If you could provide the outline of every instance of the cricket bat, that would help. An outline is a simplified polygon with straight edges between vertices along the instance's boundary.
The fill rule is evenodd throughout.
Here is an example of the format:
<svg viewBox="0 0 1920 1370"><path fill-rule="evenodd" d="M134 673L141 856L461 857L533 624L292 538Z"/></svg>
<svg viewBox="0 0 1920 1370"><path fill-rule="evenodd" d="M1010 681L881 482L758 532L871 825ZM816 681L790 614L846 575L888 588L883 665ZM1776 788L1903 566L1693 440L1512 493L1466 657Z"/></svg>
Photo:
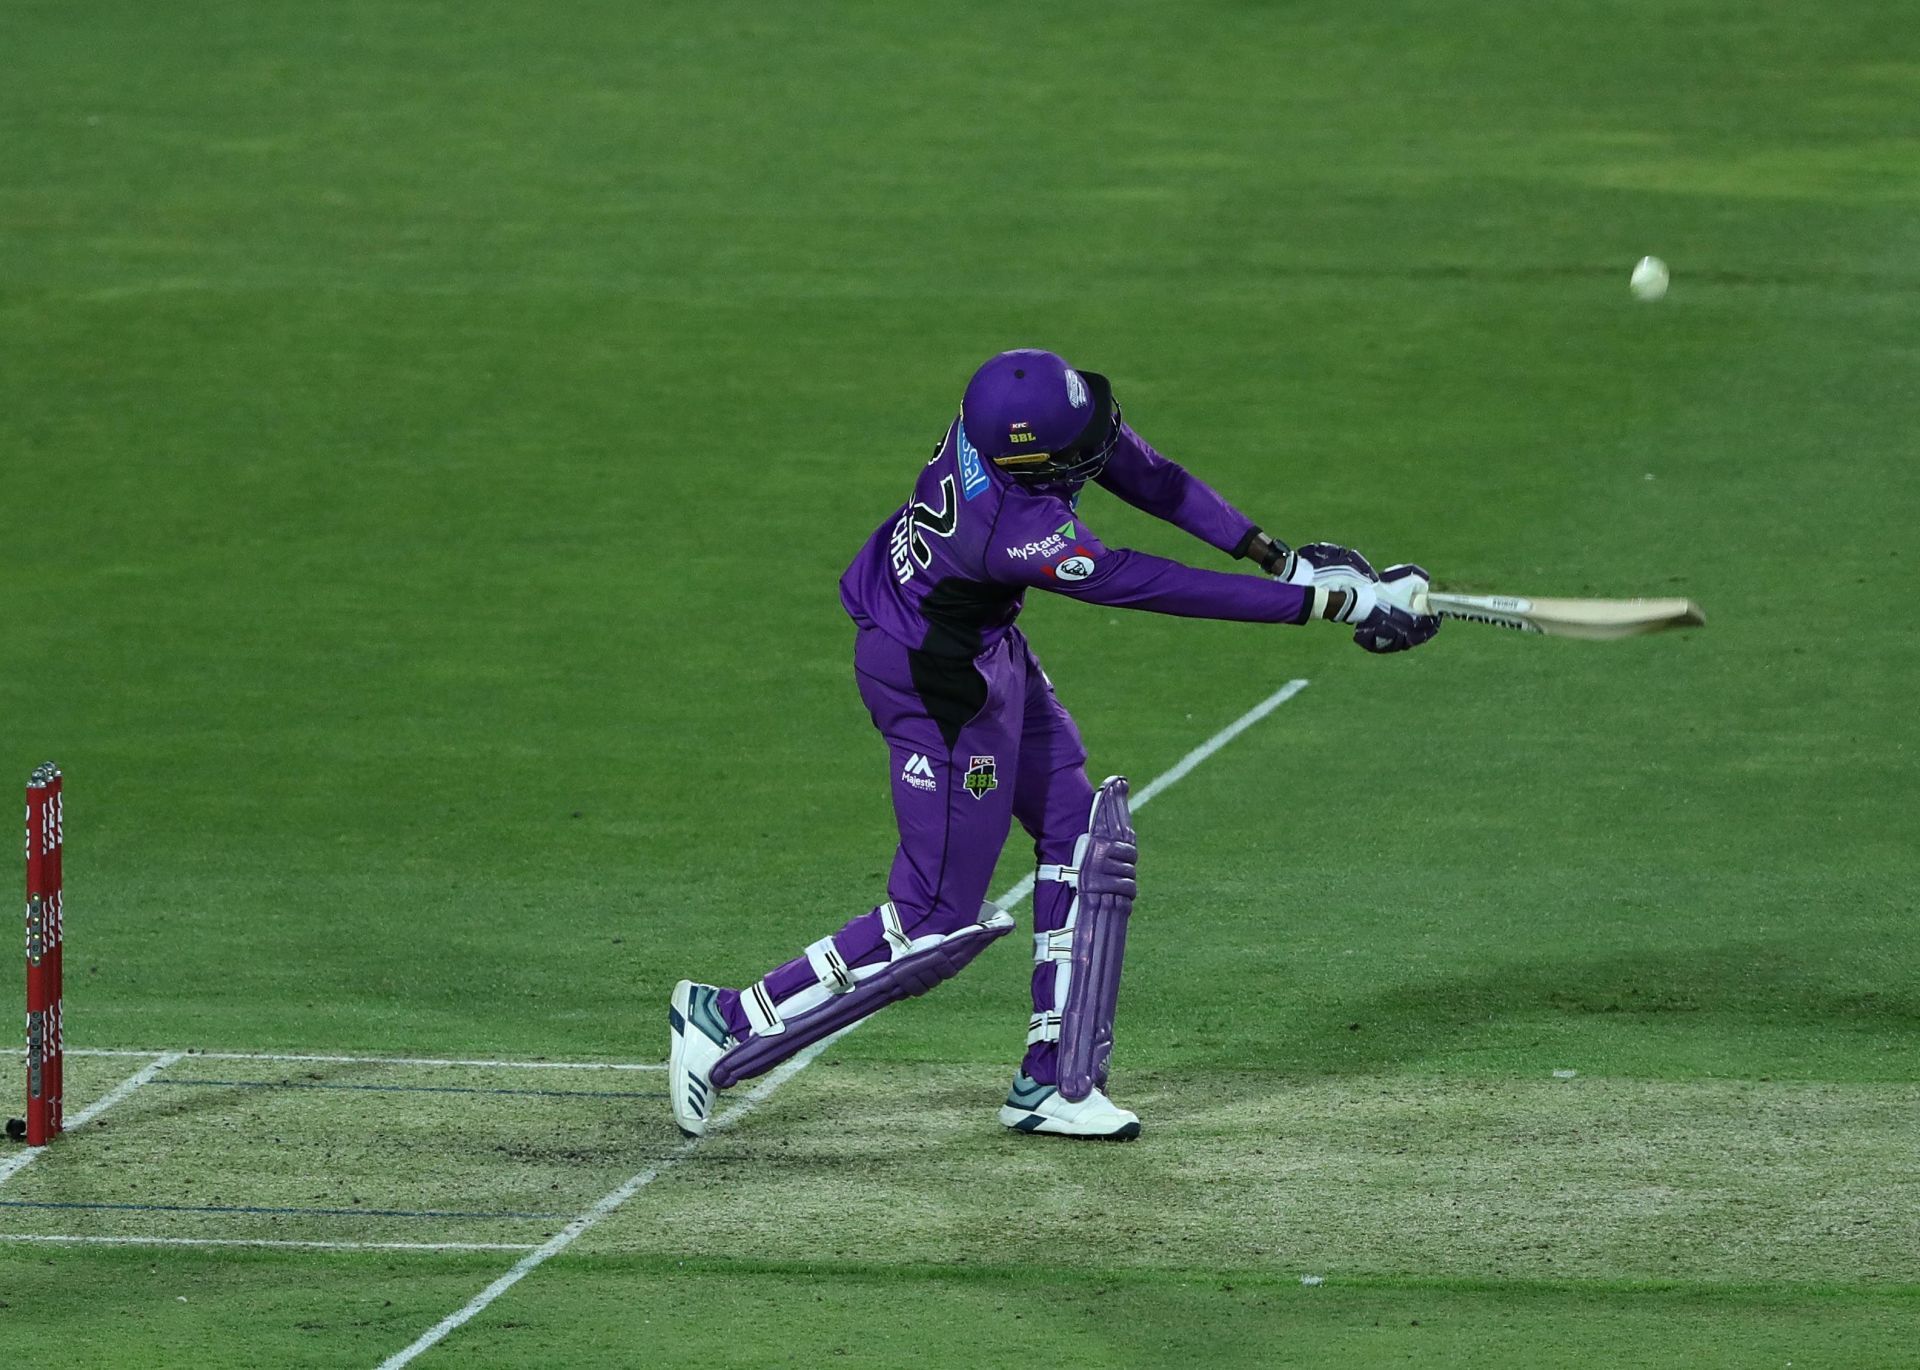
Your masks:
<svg viewBox="0 0 1920 1370"><path fill-rule="evenodd" d="M1524 632L1590 640L1617 639L1670 629L1705 625L1705 618L1698 604L1686 598L1613 599L1539 598L1505 595L1468 595L1432 591L1420 586L1409 597L1412 610L1448 619L1485 624Z"/></svg>

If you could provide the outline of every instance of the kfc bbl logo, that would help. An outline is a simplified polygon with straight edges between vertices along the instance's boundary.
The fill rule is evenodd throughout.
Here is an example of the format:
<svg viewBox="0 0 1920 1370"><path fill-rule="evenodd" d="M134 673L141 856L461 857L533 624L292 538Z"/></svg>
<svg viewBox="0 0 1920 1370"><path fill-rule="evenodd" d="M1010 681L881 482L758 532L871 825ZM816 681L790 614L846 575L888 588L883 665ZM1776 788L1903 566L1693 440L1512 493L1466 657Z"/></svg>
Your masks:
<svg viewBox="0 0 1920 1370"><path fill-rule="evenodd" d="M994 756L970 756L968 770L963 782L965 788L977 801L997 788L996 762Z"/></svg>

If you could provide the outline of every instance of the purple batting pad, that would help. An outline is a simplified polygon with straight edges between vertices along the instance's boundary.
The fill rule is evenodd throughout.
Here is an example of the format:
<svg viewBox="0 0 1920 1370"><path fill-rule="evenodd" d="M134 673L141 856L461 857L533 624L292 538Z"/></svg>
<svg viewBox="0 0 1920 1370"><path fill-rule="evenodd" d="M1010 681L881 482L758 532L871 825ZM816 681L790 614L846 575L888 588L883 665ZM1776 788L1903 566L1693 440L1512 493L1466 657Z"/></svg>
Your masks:
<svg viewBox="0 0 1920 1370"><path fill-rule="evenodd" d="M1106 1084L1113 1041L1113 1023L1130 914L1136 893L1137 848L1128 803L1128 783L1124 777L1112 777L1104 782L1094 800L1087 848L1078 877L1078 908L1070 953L1071 972L1059 1043L1059 1090L1066 1099L1078 1102Z"/></svg>
<svg viewBox="0 0 1920 1370"><path fill-rule="evenodd" d="M900 956L861 978L851 990L831 998L817 1008L788 1022L786 1031L771 1037L750 1037L727 1052L714 1066L709 1077L712 1085L723 1090L744 1079L756 1077L805 1048L903 998L920 995L957 974L992 941L1014 929L1013 918L989 905L980 923L962 927L937 944Z"/></svg>

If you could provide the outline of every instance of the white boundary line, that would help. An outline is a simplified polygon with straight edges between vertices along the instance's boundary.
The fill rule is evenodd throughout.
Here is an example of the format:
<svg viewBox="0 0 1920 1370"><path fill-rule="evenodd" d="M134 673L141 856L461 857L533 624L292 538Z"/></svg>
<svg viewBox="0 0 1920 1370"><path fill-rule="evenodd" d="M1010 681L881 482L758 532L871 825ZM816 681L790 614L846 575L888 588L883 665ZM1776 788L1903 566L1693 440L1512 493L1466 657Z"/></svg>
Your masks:
<svg viewBox="0 0 1920 1370"><path fill-rule="evenodd" d="M185 1052L168 1052L162 1054L87 1107L65 1121L65 1130L78 1130L151 1080L160 1072L184 1057ZM33 1147L0 1159L0 1185L4 1185L8 1180L45 1151L46 1147Z"/></svg>
<svg viewBox="0 0 1920 1370"><path fill-rule="evenodd" d="M113 1235L23 1234L0 1233L0 1241L24 1243L215 1247L297 1248L336 1251L415 1251L438 1252L454 1251L523 1252L535 1249L532 1243L410 1242L371 1242L270 1239L211 1238L146 1235L123 1236Z"/></svg>
<svg viewBox="0 0 1920 1370"><path fill-rule="evenodd" d="M643 1072L666 1070L666 1063L546 1061L362 1056L185 1050L170 1052L131 1049L69 1048L67 1055L103 1057L144 1057L171 1056L175 1059L381 1065L416 1067L466 1067L470 1068L596 1070Z"/></svg>
<svg viewBox="0 0 1920 1370"><path fill-rule="evenodd" d="M1288 682L1260 703L1188 753L1170 769L1144 786L1130 797L1130 810L1142 809L1161 793L1178 782L1244 732L1306 688L1310 682L1302 677ZM993 902L1009 910L1030 894L1037 878L1031 872Z"/></svg>
<svg viewBox="0 0 1920 1370"><path fill-rule="evenodd" d="M1266 717L1306 688L1310 682L1302 677L1289 681L1267 698L1188 753L1171 768L1144 786L1131 800L1131 808L1142 808L1158 795L1174 785L1252 726Z"/></svg>
<svg viewBox="0 0 1920 1370"><path fill-rule="evenodd" d="M691 1155L699 1139L693 1138L611 1191L545 1243L535 1249L467 1303L380 1364L379 1370L399 1370L464 1325L535 1269L571 1245L640 1190ZM1147 784L1132 798L1131 809L1142 808L1235 738L1304 689L1309 681L1295 678L1190 752L1165 773ZM717 1131L747 1115L858 1023L805 1049L772 1072L712 1124ZM993 902L1005 908L1030 893L1035 879L1030 874Z"/></svg>

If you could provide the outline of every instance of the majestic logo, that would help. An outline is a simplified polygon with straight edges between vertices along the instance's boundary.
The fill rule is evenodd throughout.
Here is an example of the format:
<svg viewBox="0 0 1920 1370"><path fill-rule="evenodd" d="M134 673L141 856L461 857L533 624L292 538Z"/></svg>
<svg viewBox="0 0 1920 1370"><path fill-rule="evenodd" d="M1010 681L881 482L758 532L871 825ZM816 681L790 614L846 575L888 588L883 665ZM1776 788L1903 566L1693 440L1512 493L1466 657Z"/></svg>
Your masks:
<svg viewBox="0 0 1920 1370"><path fill-rule="evenodd" d="M956 424L956 442L962 494L969 502L989 486L990 480L985 473L978 450L968 439L963 424Z"/></svg>
<svg viewBox="0 0 1920 1370"><path fill-rule="evenodd" d="M951 537L957 525L957 511L953 479L950 475L943 478L940 485L941 507L936 510L915 501L902 511L890 536L889 555L896 581L904 587L912 578L916 567L924 569L930 566L933 552L922 533L929 532L943 538Z"/></svg>
<svg viewBox="0 0 1920 1370"><path fill-rule="evenodd" d="M1078 582L1086 580L1095 573L1095 561L1090 555L1077 551L1075 555L1069 557L1049 569L1050 573L1059 580L1065 582Z"/></svg>
<svg viewBox="0 0 1920 1370"><path fill-rule="evenodd" d="M983 799L986 794L998 788L995 757L991 755L981 756L970 756L968 770L963 782L965 790L977 800Z"/></svg>
<svg viewBox="0 0 1920 1370"><path fill-rule="evenodd" d="M1086 407L1089 402L1089 394L1085 382L1077 372L1070 368L1065 371L1068 398L1071 406L1076 409Z"/></svg>
<svg viewBox="0 0 1920 1370"><path fill-rule="evenodd" d="M910 755L901 772L900 779L912 787L924 791L931 792L937 789L937 778L927 757L918 753Z"/></svg>

